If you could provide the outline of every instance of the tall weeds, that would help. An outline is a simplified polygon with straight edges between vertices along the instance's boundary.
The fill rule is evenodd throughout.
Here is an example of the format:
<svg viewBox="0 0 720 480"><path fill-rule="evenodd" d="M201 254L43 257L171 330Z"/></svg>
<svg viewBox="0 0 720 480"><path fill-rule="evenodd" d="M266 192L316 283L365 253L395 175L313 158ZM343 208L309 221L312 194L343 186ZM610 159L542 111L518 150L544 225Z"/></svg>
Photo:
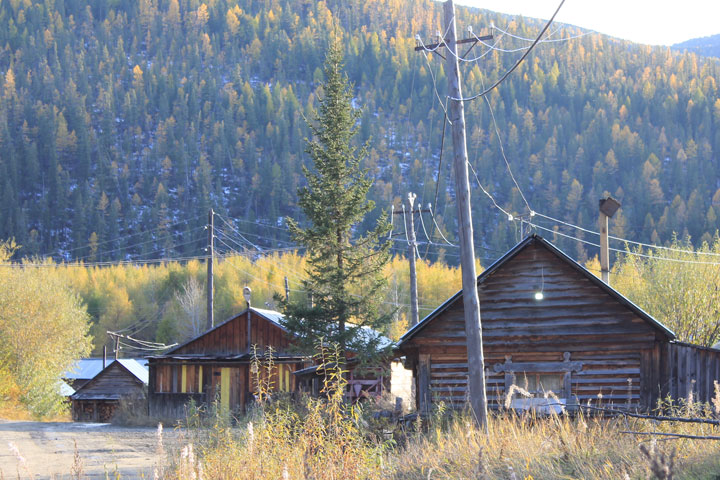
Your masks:
<svg viewBox="0 0 720 480"><path fill-rule="evenodd" d="M358 479L428 480L433 479L510 479L581 478L585 479L664 478L716 478L720 473L720 442L706 442L689 439L626 434L621 432L665 432L711 436L720 436L720 427L714 425L656 421L647 419L594 416L581 411L541 416L532 412L518 413L511 409L502 409L489 415L489 436L477 429L469 414L453 414L441 405L431 417L418 422L389 441L371 431L368 410L348 405L344 400L345 378L337 348L322 347L317 358L324 384L321 398L304 398L293 401L278 400L269 394L270 390L257 392L258 406L239 422L239 427L216 425L193 437L194 451L186 448L172 469L166 469L166 478L347 480ZM702 405L690 398L675 402L664 402L657 406L664 413L680 417L695 416L717 417L720 410L720 384L713 405ZM254 372L262 372L267 360L258 358ZM268 383L257 377L255 384L262 390Z"/></svg>
<svg viewBox="0 0 720 480"><path fill-rule="evenodd" d="M322 346L318 347L317 361L324 380L321 399L305 397L296 402L271 401L268 364L272 359L255 357L252 368L255 379L257 406L245 419L242 428L222 431L211 430L196 448L202 463L201 469L205 478L224 479L276 478L329 480L356 479L374 479L382 477L386 446L367 439L359 423L360 413L356 407L347 405L344 400L346 381L338 348ZM175 472L170 478L186 478L182 473L187 471L187 463L177 462Z"/></svg>

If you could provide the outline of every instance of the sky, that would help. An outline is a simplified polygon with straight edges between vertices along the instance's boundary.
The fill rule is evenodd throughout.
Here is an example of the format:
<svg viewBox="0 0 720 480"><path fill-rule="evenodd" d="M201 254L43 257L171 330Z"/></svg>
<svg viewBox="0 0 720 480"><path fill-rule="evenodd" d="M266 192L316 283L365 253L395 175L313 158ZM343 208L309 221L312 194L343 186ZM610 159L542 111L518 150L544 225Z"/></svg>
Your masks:
<svg viewBox="0 0 720 480"><path fill-rule="evenodd" d="M694 38L720 34L720 1L716 0L635 0L566 0L555 21L567 23L619 38L650 45L670 45ZM561 0L455 0L457 5L466 5L511 14L544 19L550 18ZM476 31L484 31L478 26L473 26Z"/></svg>

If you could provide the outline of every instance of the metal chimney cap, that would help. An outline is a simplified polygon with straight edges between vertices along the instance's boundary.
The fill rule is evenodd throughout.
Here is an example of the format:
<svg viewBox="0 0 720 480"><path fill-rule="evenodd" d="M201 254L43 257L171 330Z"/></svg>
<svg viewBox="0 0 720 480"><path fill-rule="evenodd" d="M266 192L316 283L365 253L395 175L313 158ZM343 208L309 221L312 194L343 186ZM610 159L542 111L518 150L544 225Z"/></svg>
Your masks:
<svg viewBox="0 0 720 480"><path fill-rule="evenodd" d="M599 204L600 211L610 218L614 215L621 206L620 202L619 202L611 197L608 197L604 199L600 199Z"/></svg>

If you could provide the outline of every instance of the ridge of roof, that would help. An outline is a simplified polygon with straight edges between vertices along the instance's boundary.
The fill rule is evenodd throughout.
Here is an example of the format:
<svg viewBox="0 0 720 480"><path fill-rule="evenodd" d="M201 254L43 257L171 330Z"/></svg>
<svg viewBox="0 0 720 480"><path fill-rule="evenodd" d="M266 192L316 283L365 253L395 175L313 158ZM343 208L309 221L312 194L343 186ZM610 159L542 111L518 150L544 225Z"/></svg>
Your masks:
<svg viewBox="0 0 720 480"><path fill-rule="evenodd" d="M529 245L537 242L588 279L653 326L659 330L671 340L676 338L675 333L626 297L596 276L557 247L534 232L529 235L513 247L494 262L476 278L476 288L497 270ZM400 347L426 326L431 321L446 310L457 300L462 297L462 289L460 289L417 324L404 333L396 345Z"/></svg>
<svg viewBox="0 0 720 480"><path fill-rule="evenodd" d="M239 317L247 314L248 310L257 314L263 318L277 326L287 333L287 328L281 323L284 316L279 312L271 310L259 309L254 307L250 307L237 314L232 316L210 329L205 331L194 337L186 341L159 355L155 355L153 358L169 355L186 346L196 340L216 330Z"/></svg>
<svg viewBox="0 0 720 480"><path fill-rule="evenodd" d="M73 398L78 398L82 395L84 390L91 387L97 379L116 364L145 385L148 385L149 381L149 373L147 369L134 359L117 359L111 361L106 367L96 374L93 378L76 390L71 396Z"/></svg>

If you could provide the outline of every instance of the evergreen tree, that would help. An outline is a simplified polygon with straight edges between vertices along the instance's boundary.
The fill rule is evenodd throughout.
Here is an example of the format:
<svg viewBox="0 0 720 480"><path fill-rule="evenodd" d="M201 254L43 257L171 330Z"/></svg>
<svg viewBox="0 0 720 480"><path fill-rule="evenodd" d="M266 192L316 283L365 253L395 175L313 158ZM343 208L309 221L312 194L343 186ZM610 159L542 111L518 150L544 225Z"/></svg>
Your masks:
<svg viewBox="0 0 720 480"><path fill-rule="evenodd" d="M356 235L364 217L375 208L374 203L366 198L372 183L367 171L361 167L361 161L366 154L366 146L358 147L352 143L357 131L357 120L362 113L352 107L352 86L343 70L342 54L336 42L327 53L324 70L323 96L314 123L309 125L314 137L308 141L306 150L313 162L314 169L303 168L308 185L298 190L299 203L310 225L302 229L294 219L286 218L294 239L307 248L307 279L302 283L310 298L299 301L282 301L282 307L288 321L287 327L300 338L301 347L311 349L321 337L326 341L338 343L343 353L346 348L359 353L377 352L380 339L369 327L380 331L390 323L391 315L380 315L381 296L386 283L381 271L389 260L390 243L379 240L390 231L388 221L378 221L374 228L363 236Z"/></svg>

